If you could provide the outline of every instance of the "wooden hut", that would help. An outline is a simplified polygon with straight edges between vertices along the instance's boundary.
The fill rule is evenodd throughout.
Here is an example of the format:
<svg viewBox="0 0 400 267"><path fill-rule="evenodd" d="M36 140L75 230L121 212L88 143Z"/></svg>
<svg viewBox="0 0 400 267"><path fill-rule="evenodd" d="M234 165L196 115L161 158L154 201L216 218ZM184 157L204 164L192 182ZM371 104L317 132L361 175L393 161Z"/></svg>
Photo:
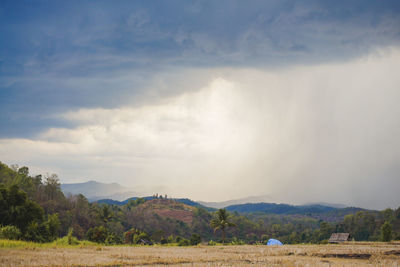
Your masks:
<svg viewBox="0 0 400 267"><path fill-rule="evenodd" d="M330 243L338 243L348 241L350 241L350 234L348 233L332 233L332 234L328 241Z"/></svg>

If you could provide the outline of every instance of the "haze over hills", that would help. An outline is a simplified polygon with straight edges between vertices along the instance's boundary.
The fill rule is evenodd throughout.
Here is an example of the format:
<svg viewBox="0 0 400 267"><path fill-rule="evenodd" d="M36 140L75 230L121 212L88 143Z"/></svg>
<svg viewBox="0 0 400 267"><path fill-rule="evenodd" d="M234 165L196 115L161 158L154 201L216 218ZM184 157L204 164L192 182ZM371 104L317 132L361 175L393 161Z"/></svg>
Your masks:
<svg viewBox="0 0 400 267"><path fill-rule="evenodd" d="M267 203L264 202L260 203L251 203L231 205L223 207L224 208L231 212L237 212L243 214L272 215L310 217L311 218L333 222L337 222L343 220L344 216L355 213L359 211L366 211L365 209L353 207L341 208L317 204L307 205L293 205L285 204ZM180 203L188 206L206 209L211 212L216 211L216 208L208 207L187 198L172 198L170 199L160 198L153 196L142 197L146 201L161 200L170 201L167 203ZM128 202L137 200L139 197L133 197L122 201L118 201L110 199L103 199L96 201L97 203L121 206L126 205L132 205ZM375 212L374 210L369 212Z"/></svg>
<svg viewBox="0 0 400 267"><path fill-rule="evenodd" d="M214 211L217 209L209 207L203 205L188 198L168 198L168 200L172 200L189 206L203 208L209 211ZM140 197L132 197L123 201L119 201L111 199L101 199L96 201L97 203L121 206L128 204L130 200L136 200ZM153 196L145 196L147 197L142 197L143 199L148 200L158 199L157 197Z"/></svg>
<svg viewBox="0 0 400 267"><path fill-rule="evenodd" d="M220 209L218 208L222 208L235 205L245 204L268 203L282 203L289 204L285 201L279 201L275 198L271 196L267 195L261 195L259 196L252 196L244 198L218 202L214 202L198 201L197 202L205 206ZM318 205L327 207L338 208L344 208L348 207L347 205L339 203L317 202L313 202L311 203L300 204L290 203L290 204L294 205L307 206L311 206Z"/></svg>
<svg viewBox="0 0 400 267"><path fill-rule="evenodd" d="M338 203L319 202L311 202L309 203L304 203L303 206L309 206L318 205L330 207L337 208L345 208L350 206L344 204Z"/></svg>
<svg viewBox="0 0 400 267"><path fill-rule="evenodd" d="M95 201L103 203L118 205L124 205L131 199L135 200L139 197L144 197L147 199L152 199L152 193L147 190L139 192L132 189L116 183L103 183L95 181L89 181L81 183L61 184L62 191L66 194L82 194L91 201ZM174 198L175 200L193 206L200 206L215 209L223 208L238 205L250 204L267 203L275 204L276 203L283 203L268 195L262 195L258 196L255 196L218 202L194 201L189 198ZM320 202L315 202L313 203L307 203L299 206L313 206L318 205L326 207L339 208L346 208L347 206L343 204ZM153 191L156 192L158 188ZM284 204L288 206L288 203Z"/></svg>
<svg viewBox="0 0 400 267"><path fill-rule="evenodd" d="M218 202L214 202L198 201L197 202L205 206L220 209L218 208L222 208L233 205L251 203L255 203L268 202L268 203L272 202L276 202L273 198L267 195L263 195L261 196L252 196L244 198L231 200Z"/></svg>
<svg viewBox="0 0 400 267"><path fill-rule="evenodd" d="M82 194L91 201L95 201L101 199L110 199L117 200L121 201L133 196L140 196L139 192L135 192L131 189L123 186L117 183L112 183L108 184L95 181L87 181L89 182L77 183L65 184L61 184L61 189L66 195L71 194Z"/></svg>

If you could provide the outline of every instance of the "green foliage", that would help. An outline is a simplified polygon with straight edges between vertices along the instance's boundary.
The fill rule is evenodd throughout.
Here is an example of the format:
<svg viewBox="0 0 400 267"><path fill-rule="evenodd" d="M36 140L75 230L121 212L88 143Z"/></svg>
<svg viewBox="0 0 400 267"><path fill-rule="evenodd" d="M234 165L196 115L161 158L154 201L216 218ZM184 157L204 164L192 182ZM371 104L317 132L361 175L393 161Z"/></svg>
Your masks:
<svg viewBox="0 0 400 267"><path fill-rule="evenodd" d="M226 209L219 209L215 214L213 219L211 220L210 224L214 231L221 230L222 234L222 238L223 244L225 241L225 237L226 233L225 232L226 228L236 226L236 224L230 221L229 220L229 215Z"/></svg>
<svg viewBox="0 0 400 267"><path fill-rule="evenodd" d="M67 243L70 245L72 245L74 241L73 233L73 229L71 226L68 231L67 238Z"/></svg>
<svg viewBox="0 0 400 267"><path fill-rule="evenodd" d="M51 214L53 215L49 215L48 218L47 222L49 235L50 239L55 239L58 237L61 224L58 217L58 214Z"/></svg>
<svg viewBox="0 0 400 267"><path fill-rule="evenodd" d="M0 228L0 238L12 240L17 240L21 238L22 237L22 233L21 232L17 227L12 225L8 225Z"/></svg>
<svg viewBox="0 0 400 267"><path fill-rule="evenodd" d="M187 239L183 238L179 240L178 245L179 246L187 246L191 245L191 242Z"/></svg>
<svg viewBox="0 0 400 267"><path fill-rule="evenodd" d="M124 235L124 243L129 244L133 244L133 236L136 234L140 233L140 231L134 228L131 228L131 229L125 232Z"/></svg>
<svg viewBox="0 0 400 267"><path fill-rule="evenodd" d="M131 229L124 233L125 241L125 243L130 244L148 244L152 243L151 240L150 236L147 233L134 228L131 228Z"/></svg>
<svg viewBox="0 0 400 267"><path fill-rule="evenodd" d="M74 241L70 246L68 243L66 235L65 237L61 238L59 238L50 243L41 243L26 241L16 240L12 240L0 239L0 248L23 248L27 249L44 248L53 248L74 246L79 245L80 247L91 246L96 246L99 244L84 240L82 241L77 240L74 236Z"/></svg>
<svg viewBox="0 0 400 267"><path fill-rule="evenodd" d="M136 244L146 244L150 242L151 242L151 240L148 234L144 232L139 232L141 233L134 234L133 237L133 243Z"/></svg>
<svg viewBox="0 0 400 267"><path fill-rule="evenodd" d="M242 245L247 244L242 240L238 239L235 237L234 237L231 242L231 245Z"/></svg>
<svg viewBox="0 0 400 267"><path fill-rule="evenodd" d="M18 227L24 233L28 224L33 221L37 222L41 222L43 219L43 209L36 203L28 199L26 193L19 189L18 185L11 185L8 189L2 184L0 184L0 225L14 225Z"/></svg>
<svg viewBox="0 0 400 267"><path fill-rule="evenodd" d="M45 226L46 225L38 224L39 223L32 221L28 226L25 233L24 239L28 241L43 243L47 241L48 241L48 232Z"/></svg>
<svg viewBox="0 0 400 267"><path fill-rule="evenodd" d="M163 230L156 230L158 231L154 231L151 235L151 239L155 241L156 242L161 242L161 239L163 239L165 234Z"/></svg>
<svg viewBox="0 0 400 267"><path fill-rule="evenodd" d="M261 236L261 241L263 242L267 242L269 239L268 235L264 234Z"/></svg>
<svg viewBox="0 0 400 267"><path fill-rule="evenodd" d="M169 235L171 236L168 236L167 241L167 243L174 243L175 241L175 239L173 235Z"/></svg>
<svg viewBox="0 0 400 267"><path fill-rule="evenodd" d="M60 225L57 214L52 214L54 215L50 215L47 221L40 223L33 221L29 224L25 232L24 239L30 241L43 243L46 242L50 242L56 239L58 236L59 225Z"/></svg>
<svg viewBox="0 0 400 267"><path fill-rule="evenodd" d="M190 244L192 245L196 245L200 243L201 243L201 236L198 234L194 233L194 235L193 233L190 239Z"/></svg>
<svg viewBox="0 0 400 267"><path fill-rule="evenodd" d="M208 246L215 246L217 243L215 241L211 240L208 242Z"/></svg>
<svg viewBox="0 0 400 267"><path fill-rule="evenodd" d="M100 216L104 223L107 223L113 216L112 212L109 206L110 205L103 205L102 210L101 208Z"/></svg>
<svg viewBox="0 0 400 267"><path fill-rule="evenodd" d="M127 209L130 210L137 206L146 202L147 201L143 198L137 198L136 200L132 200L134 199L129 200L127 204L126 205Z"/></svg>
<svg viewBox="0 0 400 267"><path fill-rule="evenodd" d="M192 222L188 223L152 212L164 202L168 204L161 209L168 209L169 207L186 209L173 200L161 199L154 203L140 198L133 200L122 206L95 203L91 203L82 195L73 195L66 198L61 190L58 178L55 174L43 176L30 176L28 167L9 166L0 162L0 224L9 229L19 229L20 233L10 231L7 235L37 242L65 242L70 245L85 237L96 242L111 244L119 244L123 241L128 244L149 244L153 242L186 244L188 239L190 244L196 244L199 239L207 241L212 239L217 231L221 231L222 241L229 240L234 244L265 242L270 238L276 238L287 244L325 242L333 232L348 232L356 241L400 239L400 207L394 210L388 209L381 211L361 211L357 208L335 209L328 211L318 211L318 207L304 210L301 216L281 211L285 206L279 205L281 214L268 214L264 212L257 212L241 214L237 212L231 214L222 209L214 213L198 206L192 213ZM61 240L55 238L65 235Z"/></svg>
<svg viewBox="0 0 400 267"><path fill-rule="evenodd" d="M100 243L105 243L106 239L107 239L108 233L107 229L103 226L96 226L98 227L90 228L88 231L86 235L88 240L93 242Z"/></svg>
<svg viewBox="0 0 400 267"><path fill-rule="evenodd" d="M385 242L388 242L392 240L392 225L387 221L382 225L381 230L381 240Z"/></svg>
<svg viewBox="0 0 400 267"><path fill-rule="evenodd" d="M386 209L381 212L384 220L386 222L392 223L394 221L395 217L395 213L392 209L388 208Z"/></svg>
<svg viewBox="0 0 400 267"><path fill-rule="evenodd" d="M315 242L319 242L320 243L321 241L329 239L333 231L333 227L329 224L326 222L321 222L320 224L320 228L317 233Z"/></svg>
<svg viewBox="0 0 400 267"><path fill-rule="evenodd" d="M113 233L109 233L105 241L105 244L110 245L122 244L123 242L122 238L118 235Z"/></svg>

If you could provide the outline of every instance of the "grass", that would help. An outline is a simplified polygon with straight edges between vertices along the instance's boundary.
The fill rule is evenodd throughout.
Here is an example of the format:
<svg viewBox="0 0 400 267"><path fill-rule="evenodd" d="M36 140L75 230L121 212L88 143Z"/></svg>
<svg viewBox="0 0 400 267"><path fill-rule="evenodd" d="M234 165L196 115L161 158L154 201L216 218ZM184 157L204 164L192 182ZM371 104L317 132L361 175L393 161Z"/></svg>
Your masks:
<svg viewBox="0 0 400 267"><path fill-rule="evenodd" d="M250 245L208 246L202 245L190 247L166 246L101 246L91 243L85 243L73 246L67 245L60 241L46 244L42 244L20 241L8 241L0 240L0 244L8 249L0 249L0 266L127 266L160 265L185 266L276 266L400 266L400 243L370 243L366 242L360 243L351 243L335 245L290 245L278 246Z"/></svg>
<svg viewBox="0 0 400 267"><path fill-rule="evenodd" d="M67 237L63 237L56 240L50 243L39 243L31 242L27 241L15 240L0 239L0 249L19 249L17 248L25 249L46 248L57 248L76 247L95 246L99 246L99 244L92 242L84 240L82 241L78 241L73 244L72 245L68 244L68 240Z"/></svg>

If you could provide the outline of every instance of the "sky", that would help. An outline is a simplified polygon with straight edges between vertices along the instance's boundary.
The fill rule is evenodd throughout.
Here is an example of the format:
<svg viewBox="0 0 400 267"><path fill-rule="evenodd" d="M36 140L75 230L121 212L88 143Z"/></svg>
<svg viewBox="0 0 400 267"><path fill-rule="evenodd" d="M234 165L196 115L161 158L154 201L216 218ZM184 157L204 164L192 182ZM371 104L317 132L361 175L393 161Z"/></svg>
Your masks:
<svg viewBox="0 0 400 267"><path fill-rule="evenodd" d="M392 0L302 1L45 1L4 1L0 5L0 162L29 167L31 174L57 173L62 183L84 182L90 180L109 183L116 182L140 192L151 192L206 201L220 201L250 196L265 195L278 202L297 204L313 202L331 202L376 209L400 207L400 104L400 2Z"/></svg>

